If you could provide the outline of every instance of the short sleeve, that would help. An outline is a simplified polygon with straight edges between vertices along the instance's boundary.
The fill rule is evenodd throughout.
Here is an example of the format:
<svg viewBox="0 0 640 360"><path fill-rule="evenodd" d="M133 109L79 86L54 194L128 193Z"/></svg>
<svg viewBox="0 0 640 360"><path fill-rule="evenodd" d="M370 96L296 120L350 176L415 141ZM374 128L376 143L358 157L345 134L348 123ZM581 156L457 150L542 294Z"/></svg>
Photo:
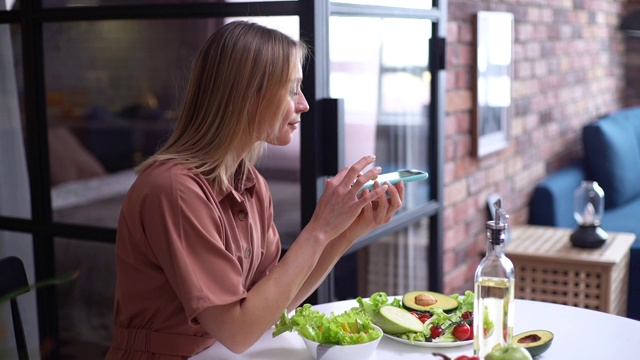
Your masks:
<svg viewBox="0 0 640 360"><path fill-rule="evenodd" d="M168 281L182 303L189 321L192 322L197 314L207 307L234 302L246 296L246 290L242 287L243 279L243 272L237 260L225 247L225 218L221 209L217 204L213 193L202 177L197 176L186 171L172 171L155 177L148 184L147 194L141 204L141 223L147 239L150 251L164 272Z"/></svg>

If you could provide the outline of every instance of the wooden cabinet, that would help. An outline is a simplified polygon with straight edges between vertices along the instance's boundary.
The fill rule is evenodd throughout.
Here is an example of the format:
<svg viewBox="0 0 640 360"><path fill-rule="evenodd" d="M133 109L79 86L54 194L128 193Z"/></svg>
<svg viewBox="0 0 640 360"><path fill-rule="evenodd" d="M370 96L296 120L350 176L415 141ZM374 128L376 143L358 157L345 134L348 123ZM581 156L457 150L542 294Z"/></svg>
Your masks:
<svg viewBox="0 0 640 360"><path fill-rule="evenodd" d="M538 226L520 226L512 228L510 238L505 248L506 254L514 263L516 274L515 298L543 301L568 305L602 311L623 316L626 316L628 290L629 249L636 236L630 233L609 233L609 240L599 249L582 249L573 247L569 240L572 229Z"/></svg>

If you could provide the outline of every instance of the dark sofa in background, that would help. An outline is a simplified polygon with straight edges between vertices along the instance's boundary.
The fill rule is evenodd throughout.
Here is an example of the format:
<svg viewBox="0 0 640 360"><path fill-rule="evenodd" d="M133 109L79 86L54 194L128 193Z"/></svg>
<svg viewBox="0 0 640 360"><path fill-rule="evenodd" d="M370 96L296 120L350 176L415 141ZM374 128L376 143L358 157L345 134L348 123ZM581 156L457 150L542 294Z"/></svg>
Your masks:
<svg viewBox="0 0 640 360"><path fill-rule="evenodd" d="M602 221L602 229L611 232L627 232L636 234L636 240L631 247L630 260L627 316L640 321L640 107L633 107L609 114L588 125L583 128L582 139L584 150L584 157L550 175L538 184L534 190L530 204L530 224L572 228L577 226L573 214L573 193L583 179L597 181L605 193L605 211Z"/></svg>

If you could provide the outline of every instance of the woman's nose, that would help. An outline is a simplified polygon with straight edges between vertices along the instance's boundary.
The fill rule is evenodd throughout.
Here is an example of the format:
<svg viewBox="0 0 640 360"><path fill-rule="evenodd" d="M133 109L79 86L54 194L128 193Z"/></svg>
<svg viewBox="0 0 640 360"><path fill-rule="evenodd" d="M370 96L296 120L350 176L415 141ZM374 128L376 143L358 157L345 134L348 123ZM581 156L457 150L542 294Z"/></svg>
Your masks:
<svg viewBox="0 0 640 360"><path fill-rule="evenodd" d="M297 106L297 111L301 113L306 112L309 110L309 106L307 101L306 98L302 92L300 92L300 96L298 98Z"/></svg>

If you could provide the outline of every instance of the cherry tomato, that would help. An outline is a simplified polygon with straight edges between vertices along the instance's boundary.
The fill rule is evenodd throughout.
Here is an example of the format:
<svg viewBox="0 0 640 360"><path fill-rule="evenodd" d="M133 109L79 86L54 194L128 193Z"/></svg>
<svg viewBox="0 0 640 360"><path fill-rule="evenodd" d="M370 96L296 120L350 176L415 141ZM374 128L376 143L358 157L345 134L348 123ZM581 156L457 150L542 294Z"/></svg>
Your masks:
<svg viewBox="0 0 640 360"><path fill-rule="evenodd" d="M466 311L461 314L461 318L464 320L468 320L473 319L473 312L471 311Z"/></svg>
<svg viewBox="0 0 640 360"><path fill-rule="evenodd" d="M430 329L430 336L433 340L434 339L438 337L442 334L443 330L442 327L438 326L432 326Z"/></svg>
<svg viewBox="0 0 640 360"><path fill-rule="evenodd" d="M470 360L471 358L469 356L465 355L462 355L457 357L453 360Z"/></svg>
<svg viewBox="0 0 640 360"><path fill-rule="evenodd" d="M474 331L473 326L469 326L470 331L469 332L469 336L464 340L473 340L474 338Z"/></svg>
<svg viewBox="0 0 640 360"><path fill-rule="evenodd" d="M459 341L466 340L469 335L470 331L470 329L469 325L463 322L459 324L454 327L452 332L453 334Z"/></svg>
<svg viewBox="0 0 640 360"><path fill-rule="evenodd" d="M418 318L423 324L431 318L431 315L427 313L426 313L418 316Z"/></svg>

